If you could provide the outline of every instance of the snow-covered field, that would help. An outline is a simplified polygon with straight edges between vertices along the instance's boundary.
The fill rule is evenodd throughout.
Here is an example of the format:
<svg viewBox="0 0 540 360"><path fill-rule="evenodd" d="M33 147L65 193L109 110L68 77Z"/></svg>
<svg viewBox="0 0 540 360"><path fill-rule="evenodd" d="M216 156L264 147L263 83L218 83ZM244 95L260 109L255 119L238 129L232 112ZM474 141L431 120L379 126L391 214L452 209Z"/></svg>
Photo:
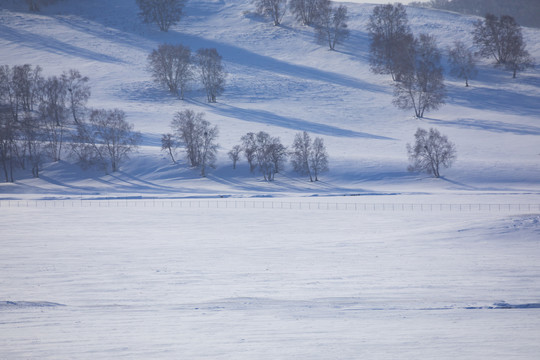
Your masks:
<svg viewBox="0 0 540 360"><path fill-rule="evenodd" d="M73 68L90 77L92 92L89 107L123 109L144 139L141 149L114 174L81 169L68 161L46 164L38 180L21 171L14 184L0 183L0 359L421 359L537 359L540 345L540 68L530 69L511 79L511 74L480 61L478 78L467 89L459 79L447 78L449 96L444 107L421 120L393 107L391 80L369 73L366 23L374 5L349 3L351 37L334 53L315 43L310 29L295 24L289 14L280 28L248 12L253 7L248 0L188 0L183 20L166 34L139 22L134 0L63 1L31 15L15 2L0 8L0 64L40 64L48 76ZM266 131L290 146L296 132L305 130L324 139L330 156L330 171L314 184L287 169L268 184L257 174L250 174L246 164L233 171L225 153L247 132ZM204 94L196 85L183 102L154 85L146 69L146 55L163 42L188 44L191 48L216 47L229 73L228 84L217 104L206 104ZM188 108L206 113L206 119L220 127L218 166L203 180L183 163L174 166L160 148L159 135L166 133L174 112ZM417 127L435 127L457 144L458 160L440 179L408 172L405 145L412 140ZM470 42L473 17L423 9L407 8L413 31L434 33L443 48L458 39ZM540 29L523 29L530 53L540 60Z"/></svg>
<svg viewBox="0 0 540 360"><path fill-rule="evenodd" d="M187 359L453 359L535 359L540 351L540 262L540 215L487 212L461 212L297 210L262 208L189 207L188 200L140 204L130 201L80 207L78 203L47 207L12 207L2 211L2 248L0 266L3 299L0 303L0 357L7 359L85 359L90 358Z"/></svg>

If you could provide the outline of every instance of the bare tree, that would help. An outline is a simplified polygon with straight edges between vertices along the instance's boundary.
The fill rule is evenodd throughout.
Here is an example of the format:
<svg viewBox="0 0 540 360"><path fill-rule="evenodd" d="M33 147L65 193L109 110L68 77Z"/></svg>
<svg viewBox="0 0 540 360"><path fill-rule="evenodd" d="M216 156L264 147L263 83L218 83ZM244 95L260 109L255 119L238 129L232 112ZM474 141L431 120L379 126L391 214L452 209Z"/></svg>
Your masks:
<svg viewBox="0 0 540 360"><path fill-rule="evenodd" d="M16 156L15 151L16 141L16 124L11 110L8 106L0 105L0 159L4 174L5 182L14 182L14 177L13 172L16 165L15 161Z"/></svg>
<svg viewBox="0 0 540 360"><path fill-rule="evenodd" d="M16 65L12 67L12 82L13 90L17 99L17 104L22 111L29 112L34 110L34 106L38 99L38 92L43 83L43 79L41 75L42 68L38 66L34 68L28 64Z"/></svg>
<svg viewBox="0 0 540 360"><path fill-rule="evenodd" d="M492 14L487 14L484 20L479 20L475 22L473 31L474 43L479 49L479 54L486 58L493 57L495 61L495 66L502 66L512 71L514 79L517 72L533 66L533 61L529 53L526 49L526 44L523 38L521 27L512 16L503 15L499 18Z"/></svg>
<svg viewBox="0 0 540 360"><path fill-rule="evenodd" d="M336 45L341 44L349 36L349 32L347 24L348 17L347 12L347 7L343 5L340 5L336 8L330 5L327 5L321 9L320 16L315 27L316 29L316 35L319 43L327 43L330 49L331 50L335 50Z"/></svg>
<svg viewBox="0 0 540 360"><path fill-rule="evenodd" d="M477 72L476 65L473 52L466 48L466 46L463 42L459 41L455 41L453 47L448 49L449 62L451 66L450 74L457 77L461 78L465 80L465 86L468 87L469 85L468 81L476 76Z"/></svg>
<svg viewBox="0 0 540 360"><path fill-rule="evenodd" d="M140 15L145 23L154 23L158 25L161 31L167 32L170 27L180 21L182 14L182 10L184 6L184 0L137 0L137 4L140 9Z"/></svg>
<svg viewBox="0 0 540 360"><path fill-rule="evenodd" d="M507 70L511 70L513 73L513 78L516 78L517 71L522 71L528 68L534 68L534 60L526 49L524 43L515 42L511 45L513 49L511 53L507 59L507 61L504 65Z"/></svg>
<svg viewBox="0 0 540 360"><path fill-rule="evenodd" d="M184 95L189 83L194 78L191 52L190 48L182 45L176 45L162 44L148 56L148 67L155 82L166 87L172 93L176 95L179 93L180 99L184 100Z"/></svg>
<svg viewBox="0 0 540 360"><path fill-rule="evenodd" d="M270 17L273 20L274 26L280 25L282 19L285 14L286 10L286 4L287 0L255 0L256 6L256 11L262 15Z"/></svg>
<svg viewBox="0 0 540 360"><path fill-rule="evenodd" d="M187 108L186 110L176 113L171 123L171 127L178 139L178 142L182 144L185 149L187 158L189 163L192 167L197 167L201 169L201 176L206 176L206 169L209 167L214 167L216 158L217 151L219 146L216 141L219 134L217 126L212 126L209 122L204 119L204 113L197 113Z"/></svg>
<svg viewBox="0 0 540 360"><path fill-rule="evenodd" d="M67 117L68 111L66 103L67 97L67 88L62 78L56 76L52 76L45 81L42 88L41 97L41 102L39 108L39 116L45 129L48 143L47 147L53 161L57 161L61 160L64 141L67 131Z"/></svg>
<svg viewBox="0 0 540 360"><path fill-rule="evenodd" d="M242 145L242 151L243 151L250 168L250 172L253 173L257 165L256 160L257 145L256 140L256 135L252 131L241 137Z"/></svg>
<svg viewBox="0 0 540 360"><path fill-rule="evenodd" d="M276 173L279 173L283 166L287 158L287 151L286 147L282 145L279 137L273 137L264 131L260 131L253 137L255 148L254 157L256 161L256 164L266 181L273 181Z"/></svg>
<svg viewBox="0 0 540 360"><path fill-rule="evenodd" d="M228 153L229 158L230 158L233 163L233 169L236 169L236 165L239 159L240 159L240 155L242 151L242 147L239 145L235 145Z"/></svg>
<svg viewBox="0 0 540 360"><path fill-rule="evenodd" d="M315 181L319 180L318 178L319 174L323 173L328 171L328 156L327 151L322 138L318 137L314 139L312 149L310 153L310 163L313 174Z"/></svg>
<svg viewBox="0 0 540 360"><path fill-rule="evenodd" d="M90 121L94 130L94 134L98 140L100 153L103 159L107 159L111 167L112 172L118 171L120 166L123 161L129 158L129 153L136 150L141 141L141 133L133 131L133 125L127 122L125 118L125 113L121 110L115 109L113 110L93 110L90 117Z"/></svg>
<svg viewBox="0 0 540 360"><path fill-rule="evenodd" d="M226 71L221 63L222 57L220 56L215 48L205 48L197 50L196 59L199 69L201 81L206 91L208 103L216 103L216 97L222 94L224 90Z"/></svg>
<svg viewBox="0 0 540 360"><path fill-rule="evenodd" d="M67 90L68 104L69 110L73 118L74 123L77 124L80 118L86 110L86 104L91 95L91 91L88 84L89 78L85 76L83 77L78 70L70 69L70 70L62 74L62 82L64 83Z"/></svg>
<svg viewBox="0 0 540 360"><path fill-rule="evenodd" d="M176 161L174 157L174 150L177 146L177 144L175 140L173 135L169 133L165 134L163 134L161 140L162 148L161 146L162 151L166 151L169 155L170 156L173 163L174 164L176 164Z"/></svg>
<svg viewBox="0 0 540 360"><path fill-rule="evenodd" d="M440 51L437 49L434 37L426 34L420 34L419 38L415 40L412 55L414 68L403 76L402 81L394 83L394 105L402 109L414 109L416 117L422 118L425 112L433 109L437 109L444 103L444 99L446 95L442 66L440 64Z"/></svg>
<svg viewBox="0 0 540 360"><path fill-rule="evenodd" d="M304 131L295 135L294 141L292 147L291 158L291 162L295 171L302 175L308 175L311 182L313 182L313 177L312 177L310 160L311 156L312 146L312 141L310 135Z"/></svg>
<svg viewBox="0 0 540 360"><path fill-rule="evenodd" d="M40 169L45 159L44 142L44 133L41 126L39 117L32 116L30 113L26 113L22 120L19 127L19 141L24 149L24 157L27 158L32 168L32 173L33 177L38 178L39 176Z"/></svg>
<svg viewBox="0 0 540 360"><path fill-rule="evenodd" d="M379 5L374 7L367 27L370 40L370 66L373 73L380 74L391 74L393 81L400 81L402 74L409 72L412 65L407 54L413 42L413 36L408 23L408 19L405 7L400 3L395 4Z"/></svg>
<svg viewBox="0 0 540 360"><path fill-rule="evenodd" d="M446 136L440 134L438 130L431 128L429 132L422 128L418 128L415 134L415 145L407 144L407 151L411 164L408 168L409 171L424 171L429 174L433 174L436 178L440 178L440 167L448 168L452 165L456 158L456 149L454 144L448 140Z"/></svg>
<svg viewBox="0 0 540 360"><path fill-rule="evenodd" d="M330 0L289 0L289 7L291 12L299 22L300 22L304 25L309 26L317 23L321 16L321 12L325 9L330 8Z"/></svg>

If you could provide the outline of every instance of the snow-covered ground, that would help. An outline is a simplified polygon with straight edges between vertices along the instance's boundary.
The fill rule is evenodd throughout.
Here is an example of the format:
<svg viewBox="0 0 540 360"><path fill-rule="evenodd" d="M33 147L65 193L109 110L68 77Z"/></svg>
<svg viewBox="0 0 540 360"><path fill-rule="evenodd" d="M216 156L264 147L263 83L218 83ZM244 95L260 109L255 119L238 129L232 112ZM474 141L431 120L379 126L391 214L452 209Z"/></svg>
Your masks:
<svg viewBox="0 0 540 360"><path fill-rule="evenodd" d="M459 79L447 78L448 104L421 120L393 107L391 80L369 72L366 23L374 5L349 3L351 37L334 52L314 43L311 29L295 24L289 14L280 28L246 11L254 9L248 0L189 0L182 21L165 34L139 21L134 0L63 1L31 15L13 1L0 10L0 64L40 64L48 76L73 68L90 77L92 92L89 107L123 109L144 139L141 149L114 174L81 169L68 161L46 164L38 180L21 171L14 184L0 184L0 359L168 358L205 359L457 359L536 359L540 350L540 124L540 68L530 69L512 79L509 72L492 68L488 60L480 63L478 76L467 89ZM305 130L324 139L330 156L330 171L314 184L292 172L289 167L270 184L241 164L234 172L225 153L247 132L267 131L290 146L296 132ZM148 53L163 42L188 44L191 48L216 47L229 73L225 94L214 104L205 104L205 95L196 85L182 102L153 84L145 66ZM204 179L183 163L174 166L160 148L160 134L165 133L175 112L187 108L205 112L207 120L219 126L221 147L217 167ZM457 144L458 160L440 179L407 172L406 143L411 142L417 127L435 127ZM458 39L470 42L473 17L425 9L407 8L413 31L436 34L442 48ZM523 29L530 53L540 60L540 29Z"/></svg>
<svg viewBox="0 0 540 360"><path fill-rule="evenodd" d="M108 203L57 202L55 207L2 207L2 251L0 257L2 298L0 302L0 357L7 359L108 359L112 358L161 359L418 359L535 359L540 351L540 262L540 215L487 212L458 212L309 210L248 208L218 205L189 206L188 200L156 202L131 200Z"/></svg>

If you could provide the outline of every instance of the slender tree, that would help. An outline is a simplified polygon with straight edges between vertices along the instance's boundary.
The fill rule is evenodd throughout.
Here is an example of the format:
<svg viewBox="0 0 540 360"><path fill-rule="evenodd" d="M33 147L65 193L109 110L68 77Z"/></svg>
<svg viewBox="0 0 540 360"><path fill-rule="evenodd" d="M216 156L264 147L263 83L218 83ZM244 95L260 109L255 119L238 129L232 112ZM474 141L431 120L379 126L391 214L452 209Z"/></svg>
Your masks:
<svg viewBox="0 0 540 360"><path fill-rule="evenodd" d="M309 26L313 25L319 22L323 10L330 7L330 0L289 0L289 7L291 12L299 22L300 22L304 25Z"/></svg>
<svg viewBox="0 0 540 360"><path fill-rule="evenodd" d="M255 0L257 12L263 15L263 16L267 16L271 18L275 26L279 26L284 15L285 15L287 7L286 4L287 0Z"/></svg>
<svg viewBox="0 0 540 360"><path fill-rule="evenodd" d="M468 81L476 76L477 72L476 65L473 53L466 46L462 41L455 41L453 47L448 49L449 62L451 66L450 74L457 77L461 78L465 80L465 86L468 87L469 83Z"/></svg>
<svg viewBox="0 0 540 360"><path fill-rule="evenodd" d="M396 4L377 5L370 16L367 28L370 41L370 55L369 59L372 72L379 74L391 74L393 81L400 81L402 75L410 71L412 66L411 59L408 55L414 39L408 23L408 17L405 8L400 2Z"/></svg>
<svg viewBox="0 0 540 360"><path fill-rule="evenodd" d="M67 92L69 112L70 112L75 124L79 123L79 118L82 116L86 109L86 104L91 95L91 91L88 84L89 78L85 76L83 77L78 70L72 69L62 74L62 81L65 85Z"/></svg>
<svg viewBox="0 0 540 360"><path fill-rule="evenodd" d="M349 32L347 22L348 18L347 11L347 7L343 5L339 5L337 8L327 4L321 11L315 27L317 39L319 43L327 43L330 50L335 50L336 45L343 43L345 39L349 36Z"/></svg>
<svg viewBox="0 0 540 360"><path fill-rule="evenodd" d="M434 37L426 34L420 34L419 38L415 40L411 55L414 65L412 70L403 75L402 81L394 83L394 105L402 109L414 109L416 117L422 118L425 111L435 110L444 104L446 93L443 74L443 69L440 63L441 54L436 45Z"/></svg>
<svg viewBox="0 0 540 360"><path fill-rule="evenodd" d="M312 149L312 141L310 135L305 131L296 134L294 140L292 147L291 162L295 171L302 175L308 175L311 182L313 182L313 179L310 162Z"/></svg>
<svg viewBox="0 0 540 360"><path fill-rule="evenodd" d="M310 163L313 174L315 181L319 180L318 178L319 174L329 171L328 164L328 156L327 151L322 138L318 137L314 139L312 149L310 153Z"/></svg>
<svg viewBox="0 0 540 360"><path fill-rule="evenodd" d="M228 155L231 160L233 164L233 169L236 169L236 165L239 159L240 159L240 155L242 151L242 147L239 145L235 145L228 153Z"/></svg>

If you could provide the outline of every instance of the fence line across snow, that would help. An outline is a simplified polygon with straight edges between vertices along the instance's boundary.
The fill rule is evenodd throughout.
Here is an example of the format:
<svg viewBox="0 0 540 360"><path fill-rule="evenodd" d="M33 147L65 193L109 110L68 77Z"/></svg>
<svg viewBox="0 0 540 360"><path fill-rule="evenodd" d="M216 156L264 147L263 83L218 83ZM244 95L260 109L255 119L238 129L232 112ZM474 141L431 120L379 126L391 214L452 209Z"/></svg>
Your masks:
<svg viewBox="0 0 540 360"><path fill-rule="evenodd" d="M307 201L255 200L207 199L91 199L84 199L76 200L70 199L68 200L0 200L0 209L21 207L38 208L63 208L67 207L78 208L109 207L126 208L148 207L189 208L239 209L245 208L250 209L275 209L310 210L357 211L421 212L540 212L540 204L497 204L493 203L487 204L474 203L464 204L450 204L387 203L339 202Z"/></svg>

